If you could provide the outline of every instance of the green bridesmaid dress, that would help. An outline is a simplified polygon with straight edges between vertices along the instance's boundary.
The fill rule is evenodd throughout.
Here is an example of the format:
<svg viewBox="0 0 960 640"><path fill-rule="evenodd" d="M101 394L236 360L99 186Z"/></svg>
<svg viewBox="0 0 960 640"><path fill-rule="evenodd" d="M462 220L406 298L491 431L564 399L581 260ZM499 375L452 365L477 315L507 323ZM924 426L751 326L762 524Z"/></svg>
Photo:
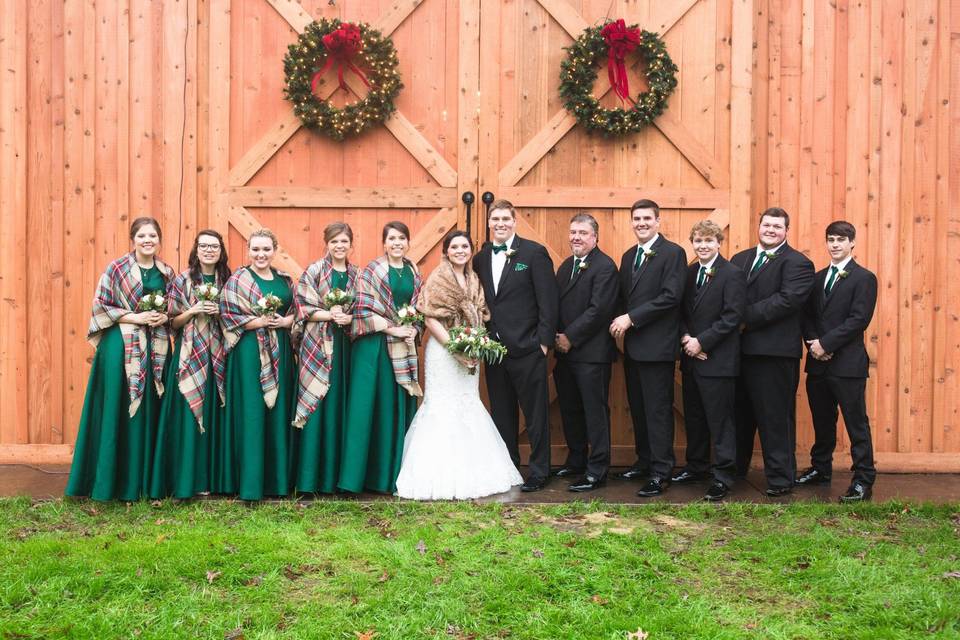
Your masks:
<svg viewBox="0 0 960 640"><path fill-rule="evenodd" d="M172 357L168 358L165 376L169 383L161 404L157 434L157 442L150 485L150 497L156 499L170 496L183 499L210 492L210 432L224 417L212 368L212 362L208 362L208 375L204 390L203 414L204 432L200 432L195 416L180 390L177 382L183 331L177 336ZM204 283L215 284L215 275L202 275Z"/></svg>
<svg viewBox="0 0 960 640"><path fill-rule="evenodd" d="M65 492L67 496L86 496L99 501L113 500L132 501L147 495L153 457L160 400L155 386L152 367L147 367L144 392L135 416L129 417L130 399L124 367L124 343L119 323L104 331L97 347L90 373L69 478ZM165 292L165 283L159 268L140 269L144 292ZM148 345L148 363L153 345Z"/></svg>
<svg viewBox="0 0 960 640"><path fill-rule="evenodd" d="M260 365L259 346L255 331L245 331L226 359L226 408L222 428L211 429L212 465L211 493L236 494L243 500L259 500L266 496L285 496L292 490L291 463L291 426L295 384L295 371L289 329L275 330L279 345L278 391L274 408L267 409L260 381ZM286 315L292 302L292 292L285 279L275 272L272 280L265 280L251 271L263 296L274 294L282 300L279 315Z"/></svg>
<svg viewBox="0 0 960 640"><path fill-rule="evenodd" d="M336 490L340 467L340 461L347 397L347 386L350 368L351 345L349 338L339 325L334 325L334 350L328 391L316 409L310 416L302 430L295 429L297 444L296 488L300 493L332 493ZM334 270L331 276L331 288L347 289L348 273Z"/></svg>
<svg viewBox="0 0 960 640"><path fill-rule="evenodd" d="M353 344L348 388L347 417L343 440L343 450L338 486L345 491L360 492L365 489L383 493L393 493L401 465L405 435L417 409L417 399L397 384L387 349L386 335L380 332L359 337ZM389 268L389 282L395 305L399 307L410 303L414 289L414 274L408 264L401 269Z"/></svg>

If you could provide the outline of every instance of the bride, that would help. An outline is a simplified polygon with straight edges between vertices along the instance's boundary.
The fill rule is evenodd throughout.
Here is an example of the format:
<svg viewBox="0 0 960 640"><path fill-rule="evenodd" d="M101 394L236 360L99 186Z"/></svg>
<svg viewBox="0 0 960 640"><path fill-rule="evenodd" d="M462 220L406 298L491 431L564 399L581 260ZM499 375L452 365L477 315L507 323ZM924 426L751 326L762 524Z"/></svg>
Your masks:
<svg viewBox="0 0 960 640"><path fill-rule="evenodd" d="M469 236L465 231L452 230L444 238L441 265L430 274L416 306L425 315L425 322L431 336L425 351L425 393L423 402L406 434L401 469L396 483L398 496L417 500L452 499L471 499L503 492L523 482L491 418L479 397L477 363L460 354L452 355L444 347L449 338L447 330L455 326L481 327L489 315L478 278L471 268L472 248Z"/></svg>

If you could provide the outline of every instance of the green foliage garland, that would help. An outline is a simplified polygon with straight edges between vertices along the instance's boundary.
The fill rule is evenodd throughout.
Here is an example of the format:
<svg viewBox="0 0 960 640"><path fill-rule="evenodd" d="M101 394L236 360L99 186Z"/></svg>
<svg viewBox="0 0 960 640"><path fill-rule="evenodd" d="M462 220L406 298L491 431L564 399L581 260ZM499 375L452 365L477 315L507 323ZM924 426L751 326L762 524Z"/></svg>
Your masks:
<svg viewBox="0 0 960 640"><path fill-rule="evenodd" d="M590 131L598 131L608 136L618 136L639 131L664 112L669 97L677 85L676 73L678 69L667 52L665 44L657 34L645 30L641 32L641 42L636 49L645 63L645 74L649 89L638 96L631 108L604 109L592 92L598 73L598 66L607 61L608 47L601 34L604 25L587 28L567 50L569 56L561 62L560 83L560 93L566 109L575 116L578 122Z"/></svg>
<svg viewBox="0 0 960 640"><path fill-rule="evenodd" d="M391 40L365 23L354 23L361 32L362 48L354 55L357 66L365 73L371 88L365 97L340 109L317 97L311 87L314 74L321 69L327 58L327 53L322 41L324 36L340 28L340 19L324 19L308 24L296 43L289 45L284 61L285 79L285 98L293 103L293 111L306 127L317 130L340 142L346 137L359 134L372 126L388 119L396 109L395 100L403 85L399 74L397 53Z"/></svg>

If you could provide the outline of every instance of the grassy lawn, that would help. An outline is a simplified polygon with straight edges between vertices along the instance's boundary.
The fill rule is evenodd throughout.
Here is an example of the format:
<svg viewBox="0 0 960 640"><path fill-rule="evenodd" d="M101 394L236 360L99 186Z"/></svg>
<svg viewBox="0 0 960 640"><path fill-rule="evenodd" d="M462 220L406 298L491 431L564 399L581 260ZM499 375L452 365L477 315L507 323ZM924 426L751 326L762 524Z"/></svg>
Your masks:
<svg viewBox="0 0 960 640"><path fill-rule="evenodd" d="M0 638L359 638L625 638L641 629L653 640L701 638L960 638L960 506L924 506L889 503L846 508L829 504L612 507L598 503L529 508L503 505L325 502L281 502L250 507L227 501L123 505L0 499Z"/></svg>

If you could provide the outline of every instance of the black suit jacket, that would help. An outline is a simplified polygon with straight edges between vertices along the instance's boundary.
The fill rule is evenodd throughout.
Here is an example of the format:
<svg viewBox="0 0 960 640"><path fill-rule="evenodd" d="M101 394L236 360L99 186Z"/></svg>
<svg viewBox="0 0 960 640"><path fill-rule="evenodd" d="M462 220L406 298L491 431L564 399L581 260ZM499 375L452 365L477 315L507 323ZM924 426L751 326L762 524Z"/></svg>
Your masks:
<svg viewBox="0 0 960 640"><path fill-rule="evenodd" d="M681 368L686 371L696 371L702 375L714 377L734 377L739 374L740 354L740 326L746 303L746 278L742 271L719 255L713 265L715 274L707 279L698 291L696 281L699 271L699 261L688 267L685 292L683 300L681 334L687 334L698 339L704 352L708 355L707 360L700 360L681 354Z"/></svg>
<svg viewBox="0 0 960 640"><path fill-rule="evenodd" d="M620 309L629 315L633 326L624 335L624 351L631 360L643 362L661 362L677 360L679 352L680 307L684 290L686 270L686 255L683 248L661 235L651 248L656 254L645 259L638 272L634 273L633 268L638 246L634 245L623 254L620 266Z"/></svg>
<svg viewBox="0 0 960 640"><path fill-rule="evenodd" d="M507 347L509 356L521 357L539 349L541 344L550 347L554 345L558 315L558 290L552 262L546 249L538 243L515 236L512 248L517 251L504 266L497 293L494 292L491 260L492 244L486 243L474 258L473 266L481 282L491 317L487 324L487 329Z"/></svg>
<svg viewBox="0 0 960 640"><path fill-rule="evenodd" d="M556 356L571 362L584 362L595 363L612 362L616 360L616 345L609 332L609 326L616 312L618 279L617 268L612 259L596 247L585 256L586 268L582 268L571 278L574 259L572 255L563 262L557 271L557 283L560 293L558 333L564 333L573 345L568 353L557 352Z"/></svg>
<svg viewBox="0 0 960 640"><path fill-rule="evenodd" d="M819 361L808 355L804 369L809 373L855 378L868 378L869 361L864 342L864 333L872 318L875 309L878 285L876 276L870 271L851 260L844 269L849 275L844 278L837 278L829 296L825 295L824 289L829 267L817 272L814 281L813 290L807 302L803 319L803 333L806 340L819 339L824 350L834 355L829 361Z"/></svg>
<svg viewBox="0 0 960 640"><path fill-rule="evenodd" d="M757 255L756 247L739 252L730 261L741 268L747 277L747 304L743 319L744 328L741 338L741 350L744 355L758 355L800 358L803 352L801 321L804 306L813 284L814 270L812 262L802 254L785 243L776 253L775 258L767 260L752 277L750 272Z"/></svg>

